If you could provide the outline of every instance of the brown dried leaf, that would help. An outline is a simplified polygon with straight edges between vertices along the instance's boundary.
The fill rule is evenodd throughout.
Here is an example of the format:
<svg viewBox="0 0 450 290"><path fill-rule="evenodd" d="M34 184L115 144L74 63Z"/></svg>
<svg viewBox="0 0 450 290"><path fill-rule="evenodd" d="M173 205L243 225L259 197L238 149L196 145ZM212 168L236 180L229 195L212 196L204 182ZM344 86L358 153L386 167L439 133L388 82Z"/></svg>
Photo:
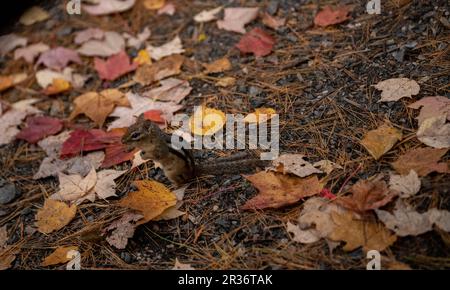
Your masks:
<svg viewBox="0 0 450 290"><path fill-rule="evenodd" d="M450 100L448 97L440 96L436 96L434 97L425 97L413 103L408 106L410 108L417 109L421 108L420 112L417 118L420 127L423 121L427 119L436 116L445 115L450 122Z"/></svg>
<svg viewBox="0 0 450 290"><path fill-rule="evenodd" d="M383 125L376 129L370 131L366 133L364 137L361 141L361 143L368 151L372 155L375 160L378 160L381 156L387 152L394 146L396 142L402 139L402 132L399 130L394 128L387 124L383 124Z"/></svg>
<svg viewBox="0 0 450 290"><path fill-rule="evenodd" d="M420 126L416 134L418 139L423 143L431 147L436 148L450 148L450 123L446 124L447 116L444 114L442 115L428 118L423 121Z"/></svg>
<svg viewBox="0 0 450 290"><path fill-rule="evenodd" d="M206 64L202 64L205 69L203 73L208 74L213 73L217 73L227 71L231 69L232 67L231 63L228 58L224 57L211 62L213 63Z"/></svg>
<svg viewBox="0 0 450 290"><path fill-rule="evenodd" d="M178 104L191 92L192 88L187 80L181 80L174 78L168 78L160 81L160 86L142 94L145 96L155 100L166 101L171 101Z"/></svg>
<svg viewBox="0 0 450 290"><path fill-rule="evenodd" d="M42 263L41 262L41 266L45 266L44 267L58 264L62 264L66 263L72 259L66 256L71 250L77 251L79 247L75 246L61 246L63 247L58 247L53 253L46 257Z"/></svg>
<svg viewBox="0 0 450 290"><path fill-rule="evenodd" d="M259 193L254 197L246 202L242 207L242 209L255 209L278 208L298 202L300 199L317 194L321 191L322 187L317 177L313 176L305 178L300 178L272 172L267 172L263 171L252 175L243 176L248 180L258 189Z"/></svg>
<svg viewBox="0 0 450 290"><path fill-rule="evenodd" d="M170 76L176 75L181 72L181 66L184 61L184 57L180 55L172 55L154 63L145 65L139 67L135 73L134 80L144 86L148 85L152 83Z"/></svg>
<svg viewBox="0 0 450 290"><path fill-rule="evenodd" d="M382 81L375 85L375 89L382 90L381 99L377 102L383 102L396 101L404 97L412 98L412 95L416 95L420 92L420 87L416 81L405 78L393 78L386 80Z"/></svg>
<svg viewBox="0 0 450 290"><path fill-rule="evenodd" d="M268 169L270 170L280 172L284 174L290 173L300 177L305 177L317 173L321 173L323 172L316 168L311 164L303 159L305 156L301 154L283 154L272 162L273 166Z"/></svg>
<svg viewBox="0 0 450 290"><path fill-rule="evenodd" d="M110 230L111 232L106 239L107 242L118 249L125 249L129 238L133 237L135 230L137 226L136 221L140 220L144 216L140 214L128 213L130 212L124 214L121 218L112 222L109 226L105 228L105 232Z"/></svg>
<svg viewBox="0 0 450 290"><path fill-rule="evenodd" d="M66 225L75 217L77 208L75 204L69 207L66 203L50 199L46 199L43 208L39 209L36 215L36 225L39 232L46 234L50 233L54 231L62 228Z"/></svg>
<svg viewBox="0 0 450 290"><path fill-rule="evenodd" d="M33 6L24 12L18 21L22 24L28 26L41 21L47 20L50 16L48 12L37 6Z"/></svg>
<svg viewBox="0 0 450 290"><path fill-rule="evenodd" d="M395 162L391 163L394 169L399 173L403 175L409 174L410 170L414 170L420 176L425 176L433 172L446 173L450 173L449 164L445 162L437 163L446 153L449 149L437 149L431 148L425 147L427 148L419 148L410 150L398 158Z"/></svg>
<svg viewBox="0 0 450 290"><path fill-rule="evenodd" d="M177 35L174 39L165 44L161 46L157 47L150 45L147 46L146 49L149 53L151 58L155 60L159 60L165 57L176 54L180 54L184 52L185 50L183 49L181 39Z"/></svg>

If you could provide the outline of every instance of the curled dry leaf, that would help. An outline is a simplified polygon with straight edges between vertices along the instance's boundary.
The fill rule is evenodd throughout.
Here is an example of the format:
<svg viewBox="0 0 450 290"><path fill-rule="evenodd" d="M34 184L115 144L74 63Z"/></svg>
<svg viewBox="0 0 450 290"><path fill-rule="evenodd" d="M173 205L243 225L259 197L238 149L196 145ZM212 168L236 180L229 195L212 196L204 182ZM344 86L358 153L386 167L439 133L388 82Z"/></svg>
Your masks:
<svg viewBox="0 0 450 290"><path fill-rule="evenodd" d="M175 103L179 103L191 92L192 88L189 84L189 82L185 80L181 80L174 78L170 78L160 81L161 86L144 93L143 95L150 98L155 100L166 101L170 101Z"/></svg>
<svg viewBox="0 0 450 290"><path fill-rule="evenodd" d="M49 50L50 48L49 46L41 42L34 44L21 48L17 48L14 52L14 59L16 60L22 58L27 62L29 63L33 63L36 57L40 55L42 53Z"/></svg>
<svg viewBox="0 0 450 290"><path fill-rule="evenodd" d="M119 219L112 222L109 226L105 228L104 232L111 232L106 238L107 242L118 249L125 249L129 238L133 237L136 227L137 227L136 222L142 218L144 215L127 212Z"/></svg>
<svg viewBox="0 0 450 290"><path fill-rule="evenodd" d="M104 38L100 40L96 39L92 39L85 42L82 45L78 50L81 55L90 56L108 57L120 53L125 47L125 41L123 37L119 33L112 31L104 32Z"/></svg>
<svg viewBox="0 0 450 290"><path fill-rule="evenodd" d="M156 47L149 45L146 48L149 53L151 58L155 60L159 60L167 56L184 53L182 52L186 51L183 49L181 40L177 35L173 40L161 46L157 47Z"/></svg>
<svg viewBox="0 0 450 290"><path fill-rule="evenodd" d="M273 166L269 170L280 172L284 174L289 174L287 173L293 174L299 177L305 177L317 173L321 173L323 172L316 168L311 164L303 159L305 156L301 154L283 154L272 162Z"/></svg>
<svg viewBox="0 0 450 290"><path fill-rule="evenodd" d="M275 43L275 39L269 34L260 28L255 28L244 35L236 45L239 50L244 53L253 53L256 57L260 57L265 56L271 53L273 46Z"/></svg>
<svg viewBox="0 0 450 290"><path fill-rule="evenodd" d="M372 181L368 180L361 180L354 184L350 190L351 196L344 196L334 200L335 203L343 207L354 211L358 213L363 213L370 210L376 209L385 205L391 201L398 193L395 191L389 189L384 181L375 179L377 180Z"/></svg>
<svg viewBox="0 0 450 290"><path fill-rule="evenodd" d="M208 10L204 10L194 16L194 21L197 22L201 23L204 22L208 22L216 19L217 18L217 14L224 8L221 6L218 7L213 9Z"/></svg>
<svg viewBox="0 0 450 290"><path fill-rule="evenodd" d="M419 148L410 150L398 158L395 162L391 163L394 169L399 173L403 175L409 174L410 170L414 170L420 176L425 176L433 172L446 173L450 173L449 163L443 162L438 162L446 153L449 150L445 148L441 149L437 149L431 148L425 147L427 148Z"/></svg>
<svg viewBox="0 0 450 290"><path fill-rule="evenodd" d="M19 35L13 34L8 34L0 36L0 55L5 55L11 51L18 47L22 47L27 45L27 38L18 36Z"/></svg>
<svg viewBox="0 0 450 290"><path fill-rule="evenodd" d="M425 97L413 103L408 106L410 108L417 109L421 108L420 112L417 118L419 126L427 119L433 117L437 116L446 115L446 119L450 121L450 100L448 97L440 96L435 96L433 97Z"/></svg>
<svg viewBox="0 0 450 290"><path fill-rule="evenodd" d="M224 8L224 19L217 21L217 25L219 29L223 29L229 31L231 31L244 34L246 32L244 26L257 18L258 14L259 8L245 8L240 7L236 8Z"/></svg>
<svg viewBox="0 0 450 290"><path fill-rule="evenodd" d="M131 192L125 197L120 200L119 204L120 206L135 210L143 214L144 218L140 220L138 224L143 224L159 216L167 209L175 205L177 200L176 195L164 186L163 184L153 180L143 180L139 181L134 181L134 183L137 187L139 191Z"/></svg>
<svg viewBox="0 0 450 290"><path fill-rule="evenodd" d="M56 48L43 52L40 56L36 63L36 67L42 64L51 69L54 69L59 71L63 69L71 62L81 64L81 60L77 52L77 51L70 49L62 47L56 47Z"/></svg>
<svg viewBox="0 0 450 290"><path fill-rule="evenodd" d="M71 259L68 255L69 252L75 250L73 251L78 251L78 247L76 246L61 246L63 247L58 247L55 251L45 258L43 262L42 261L41 266L45 266L44 267L53 265L62 264L69 262Z"/></svg>
<svg viewBox="0 0 450 290"><path fill-rule="evenodd" d="M327 26L341 23L349 19L348 15L351 10L349 6L340 6L333 9L329 6L327 5L319 12L317 14L314 19L314 24L318 26L325 27Z"/></svg>
<svg viewBox="0 0 450 290"><path fill-rule="evenodd" d="M234 85L236 83L236 79L232 77L221 77L223 78L219 78L215 85L221 87L226 87Z"/></svg>
<svg viewBox="0 0 450 290"><path fill-rule="evenodd" d="M226 118L225 114L221 111L216 109L210 108L203 106L199 106L192 115L189 120L189 128L193 134L203 136L207 136L212 135L222 129L226 122Z"/></svg>
<svg viewBox="0 0 450 290"><path fill-rule="evenodd" d="M300 178L281 174L272 172L267 172L263 171L252 175L243 176L248 180L258 189L259 193L254 197L246 202L242 207L242 209L255 209L278 208L298 202L300 199L320 193L322 186L319 182L317 177L313 176L305 178Z"/></svg>
<svg viewBox="0 0 450 290"><path fill-rule="evenodd" d="M38 116L34 117L27 118L27 127L20 131L16 136L17 139L22 139L30 143L35 143L44 138L48 136L56 134L60 132L63 128L63 121L59 119L45 116Z"/></svg>
<svg viewBox="0 0 450 290"><path fill-rule="evenodd" d="M389 185L390 189L399 192L399 196L402 198L408 198L414 195L419 191L421 186L421 182L417 174L414 170L410 170L409 175L400 175L390 174L390 178Z"/></svg>
<svg viewBox="0 0 450 290"><path fill-rule="evenodd" d="M73 119L80 114L84 114L92 120L101 128L106 119L113 111L116 106L130 106L129 101L123 93L116 89L108 89L100 92L101 93L93 92L89 92L79 96L73 101L75 107L70 116L69 115L69 120Z"/></svg>
<svg viewBox="0 0 450 290"><path fill-rule="evenodd" d="M117 54L112 56L105 61L97 58L94 59L94 66L98 73L100 78L106 80L112 81L136 69L138 65L135 63L131 62L128 56L125 51L121 51L121 52Z"/></svg>
<svg viewBox="0 0 450 290"><path fill-rule="evenodd" d="M109 14L122 12L126 11L130 9L134 6L135 2L135 0L97 0L95 5L91 5L83 4L82 6L83 10L92 15L105 15Z"/></svg>
<svg viewBox="0 0 450 290"><path fill-rule="evenodd" d="M43 9L37 6L33 6L27 10L23 13L19 20L20 23L27 26L31 25L35 23L43 21L48 19L50 15Z"/></svg>
<svg viewBox="0 0 450 290"><path fill-rule="evenodd" d="M436 148L450 148L450 123L446 123L447 117L445 114L442 115L428 118L423 121L420 126L416 134L418 139L423 143L431 147Z"/></svg>
<svg viewBox="0 0 450 290"><path fill-rule="evenodd" d="M181 67L184 61L184 57L180 55L172 55L154 63L150 65L143 65L138 68L134 77L134 80L144 86L151 84L156 81L163 79L167 77L179 74L181 71Z"/></svg>
<svg viewBox="0 0 450 290"><path fill-rule="evenodd" d="M6 76L0 76L0 92L8 89L14 86L15 85L20 83L27 79L27 74L23 73L18 73L20 74L14 74Z"/></svg>
<svg viewBox="0 0 450 290"><path fill-rule="evenodd" d="M276 30L281 27L285 25L286 21L286 18L280 18L274 17L269 14L266 12L265 11L262 17L262 23L268 27L272 28L272 29Z"/></svg>
<svg viewBox="0 0 450 290"><path fill-rule="evenodd" d="M226 71L230 70L232 67L231 63L228 58L224 57L216 60L211 63L207 64L202 64L205 69L205 70L202 72L206 74L223 72Z"/></svg>
<svg viewBox="0 0 450 290"><path fill-rule="evenodd" d="M366 133L364 137L361 141L361 143L373 157L376 161L383 155L391 149L396 143L402 139L402 132L399 130L394 128L387 124L383 124L383 125L376 129L370 131Z"/></svg>
<svg viewBox="0 0 450 290"><path fill-rule="evenodd" d="M39 209L36 215L36 225L39 232L46 234L50 233L54 231L62 228L66 225L75 217L77 206L73 205L69 207L66 203L55 200L50 199L46 199L43 208Z"/></svg>
<svg viewBox="0 0 450 290"><path fill-rule="evenodd" d="M446 232L450 232L450 212L433 208L423 213L419 213L403 201L399 199L392 214L387 211L381 210L375 210L378 217L386 226L388 228L392 230L399 236L410 236L408 235L416 236L432 230L434 224Z"/></svg>
<svg viewBox="0 0 450 290"><path fill-rule="evenodd" d="M383 102L396 101L404 97L410 98L414 95L418 94L420 90L420 87L416 81L405 78L394 78L386 80L380 82L375 85L375 88L382 91L381 98L378 102Z"/></svg>

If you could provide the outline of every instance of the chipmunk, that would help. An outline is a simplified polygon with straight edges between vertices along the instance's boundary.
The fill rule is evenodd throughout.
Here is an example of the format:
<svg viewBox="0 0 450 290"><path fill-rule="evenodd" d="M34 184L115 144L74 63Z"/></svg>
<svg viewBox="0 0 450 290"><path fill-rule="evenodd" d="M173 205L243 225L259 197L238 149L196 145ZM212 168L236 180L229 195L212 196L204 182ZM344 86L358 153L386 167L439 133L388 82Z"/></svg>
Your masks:
<svg viewBox="0 0 450 290"><path fill-rule="evenodd" d="M129 127L127 131L122 138L122 142L132 148L136 148L141 149L141 157L144 159L150 159L161 164L164 173L169 180L177 186L181 185L198 176L240 173L247 171L256 167L263 167L267 165L267 160L253 159L236 160L243 158L241 153L236 155L212 161L212 164L204 165L196 164L193 155L189 149L176 149L171 146L171 136L162 131L156 124L149 120L145 119L142 113L135 123Z"/></svg>

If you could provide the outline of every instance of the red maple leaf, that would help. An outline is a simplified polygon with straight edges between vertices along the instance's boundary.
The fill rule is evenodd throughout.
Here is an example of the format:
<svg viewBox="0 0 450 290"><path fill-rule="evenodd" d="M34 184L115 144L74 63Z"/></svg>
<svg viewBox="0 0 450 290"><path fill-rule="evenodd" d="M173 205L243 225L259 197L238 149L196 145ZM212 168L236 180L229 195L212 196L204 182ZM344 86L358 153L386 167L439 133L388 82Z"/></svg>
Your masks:
<svg viewBox="0 0 450 290"><path fill-rule="evenodd" d="M326 6L315 16L314 23L314 24L318 26L325 27L330 25L337 24L343 22L349 18L348 14L351 10L349 6L340 6L333 10L330 6Z"/></svg>
<svg viewBox="0 0 450 290"><path fill-rule="evenodd" d="M270 54L275 43L275 39L261 28L255 28L249 32L242 37L239 42L236 46L241 52L246 53L253 53L256 57L264 56Z"/></svg>
<svg viewBox="0 0 450 290"><path fill-rule="evenodd" d="M93 129L89 130L77 129L71 133L69 138L63 143L60 155L61 158L69 158L85 152L93 151L106 148L107 147L114 144L120 143L121 135L114 131L109 132L105 132L99 129Z"/></svg>
<svg viewBox="0 0 450 290"><path fill-rule="evenodd" d="M27 127L17 134L16 137L18 139L22 139L30 143L35 143L44 138L48 136L56 134L62 130L63 126L63 121L59 119L45 116L39 116L35 117L31 117L27 119Z"/></svg>
<svg viewBox="0 0 450 290"><path fill-rule="evenodd" d="M156 123L165 123L165 119L160 115L162 115L162 111L158 110L151 110L144 112L144 115L145 119L150 120Z"/></svg>
<svg viewBox="0 0 450 290"><path fill-rule="evenodd" d="M130 61L128 55L124 52L126 51L122 51L117 54L112 56L105 61L98 58L94 58L94 66L98 73L100 78L106 80L112 81L123 75L135 70L137 68L138 64Z"/></svg>

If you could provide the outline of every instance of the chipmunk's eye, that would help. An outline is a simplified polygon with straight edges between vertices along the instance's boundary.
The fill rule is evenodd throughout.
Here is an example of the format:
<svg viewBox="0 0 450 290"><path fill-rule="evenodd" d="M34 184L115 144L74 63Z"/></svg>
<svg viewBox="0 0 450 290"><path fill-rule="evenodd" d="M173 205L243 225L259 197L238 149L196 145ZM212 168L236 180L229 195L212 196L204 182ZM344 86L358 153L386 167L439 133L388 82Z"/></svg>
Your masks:
<svg viewBox="0 0 450 290"><path fill-rule="evenodd" d="M140 138L141 134L138 132L133 132L135 133L131 134L130 138L134 140L136 140Z"/></svg>

